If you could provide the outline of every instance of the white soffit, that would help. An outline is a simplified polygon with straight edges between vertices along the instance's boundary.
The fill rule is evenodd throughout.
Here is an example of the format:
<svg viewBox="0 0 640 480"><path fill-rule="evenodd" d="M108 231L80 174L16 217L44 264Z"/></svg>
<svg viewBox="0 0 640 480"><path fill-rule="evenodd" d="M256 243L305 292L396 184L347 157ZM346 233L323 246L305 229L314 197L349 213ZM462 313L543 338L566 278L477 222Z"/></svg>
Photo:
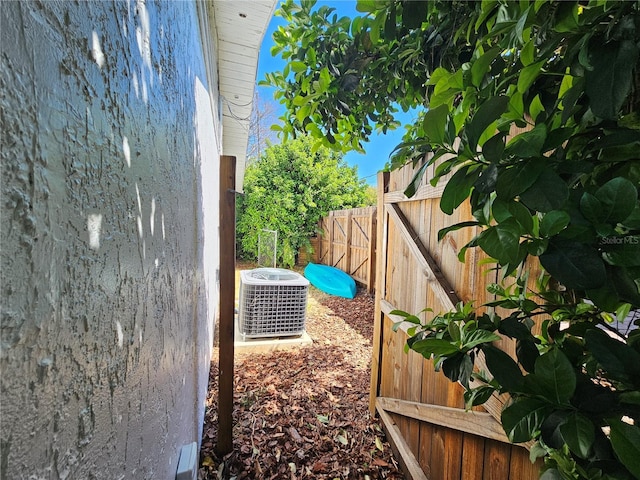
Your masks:
<svg viewBox="0 0 640 480"><path fill-rule="evenodd" d="M223 154L236 157L237 167L237 190L242 191L243 180L246 160L246 154L253 97L256 81L259 51L262 41L275 9L277 0L213 0L215 21L218 37L218 61L219 89L222 97L223 135Z"/></svg>

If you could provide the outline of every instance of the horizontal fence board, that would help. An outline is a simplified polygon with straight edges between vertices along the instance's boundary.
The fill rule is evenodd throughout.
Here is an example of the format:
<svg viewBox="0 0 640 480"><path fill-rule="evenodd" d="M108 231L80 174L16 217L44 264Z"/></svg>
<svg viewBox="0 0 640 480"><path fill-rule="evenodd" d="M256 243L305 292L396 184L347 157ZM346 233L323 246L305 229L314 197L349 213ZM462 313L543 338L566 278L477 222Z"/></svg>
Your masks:
<svg viewBox="0 0 640 480"><path fill-rule="evenodd" d="M453 429L506 443L510 443L501 426L489 413L470 411L437 405L423 404L404 400L379 397L378 402L379 406L387 411Z"/></svg>

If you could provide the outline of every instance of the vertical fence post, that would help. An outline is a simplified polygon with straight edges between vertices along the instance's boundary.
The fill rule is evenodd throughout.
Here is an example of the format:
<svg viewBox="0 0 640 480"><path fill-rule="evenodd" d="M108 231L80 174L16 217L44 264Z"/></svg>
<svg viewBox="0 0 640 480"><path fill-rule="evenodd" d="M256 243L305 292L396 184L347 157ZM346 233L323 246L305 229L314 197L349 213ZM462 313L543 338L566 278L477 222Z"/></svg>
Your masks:
<svg viewBox="0 0 640 480"><path fill-rule="evenodd" d="M387 216L384 204L384 195L387 190L389 181L389 172L379 172L377 180L377 215L376 242L379 247L376 257L375 309L371 373L369 410L373 417L376 413L376 398L378 397L381 380L381 369L383 340L382 336L384 330L383 326L384 318L381 307L381 303L386 294L386 269L387 253L386 249L387 245Z"/></svg>
<svg viewBox="0 0 640 480"><path fill-rule="evenodd" d="M233 450L232 421L234 384L233 386L234 368L234 314L235 292L235 182L236 158L232 156L221 156L220 161L220 304L219 327L219 382L218 405L218 434L216 450L220 454L227 454Z"/></svg>
<svg viewBox="0 0 640 480"><path fill-rule="evenodd" d="M352 236L352 210L348 210L346 216L346 221L345 228L346 226L345 239L345 266L344 271L350 275L355 273L351 271L351 254L352 246L351 242Z"/></svg>
<svg viewBox="0 0 640 480"><path fill-rule="evenodd" d="M334 223L335 219L333 210L329 214L329 221L328 244L327 260L326 264L332 266L333 266L333 259L334 227Z"/></svg>
<svg viewBox="0 0 640 480"><path fill-rule="evenodd" d="M315 252L314 263L322 263L323 254L322 249L323 251L324 231L323 226L324 218L321 218L318 222L318 232L316 236L317 240L317 244Z"/></svg>
<svg viewBox="0 0 640 480"><path fill-rule="evenodd" d="M375 289L376 277L376 256L377 234L377 209L381 207L375 207L370 211L369 218L369 226L368 230L369 240L368 256L369 260L367 276L368 279L367 286L369 294L373 293Z"/></svg>

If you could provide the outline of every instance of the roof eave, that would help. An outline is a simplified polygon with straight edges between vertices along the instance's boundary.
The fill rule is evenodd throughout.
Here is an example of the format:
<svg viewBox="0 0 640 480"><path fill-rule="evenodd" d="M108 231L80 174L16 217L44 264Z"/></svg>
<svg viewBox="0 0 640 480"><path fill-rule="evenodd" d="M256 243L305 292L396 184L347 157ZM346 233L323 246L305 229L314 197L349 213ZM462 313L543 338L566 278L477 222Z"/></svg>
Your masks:
<svg viewBox="0 0 640 480"><path fill-rule="evenodd" d="M223 154L236 157L236 189L242 191L251 112L256 80L260 47L276 6L278 0L237 0L233 1L212 1L218 39L218 79L222 105Z"/></svg>

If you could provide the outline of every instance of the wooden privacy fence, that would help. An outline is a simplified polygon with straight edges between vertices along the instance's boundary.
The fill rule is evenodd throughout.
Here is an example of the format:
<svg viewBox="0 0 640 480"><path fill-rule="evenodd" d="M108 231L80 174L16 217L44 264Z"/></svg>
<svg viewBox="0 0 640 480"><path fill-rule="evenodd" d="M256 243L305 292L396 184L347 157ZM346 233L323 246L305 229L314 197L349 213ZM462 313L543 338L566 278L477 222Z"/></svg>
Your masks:
<svg viewBox="0 0 640 480"><path fill-rule="evenodd" d="M320 234L317 244L316 257L319 263L336 267L351 275L356 281L365 286L369 292L373 292L375 283L376 253L376 230L377 208L373 207L359 208L329 212L327 216L321 219L319 223Z"/></svg>
<svg viewBox="0 0 640 480"><path fill-rule="evenodd" d="M450 217L440 211L439 202L445 181L434 188L424 181L414 198L406 198L402 192L413 176L412 168L406 167L402 170L379 174L377 225L378 251L376 293L376 305L371 390L371 408L379 414L392 445L408 476L413 479L447 480L460 479L521 480L537 479L540 463L530 463L527 447L509 443L498 420L505 398L493 397L484 410L465 412L462 386L449 381L441 372L435 372L433 362L412 351L405 353L404 346L408 337L404 331L392 332L392 326L400 317L392 318L390 311L397 309L416 314L428 306L436 313L448 311L460 300L477 300L476 305L491 300L485 286L498 280L495 271L488 271L489 266L480 267L483 253L476 249L467 250L464 264L458 261L458 252L478 231L463 229L447 234L440 243L437 239L437 232L445 226L471 219L470 207L464 205ZM511 354L515 353L513 345L503 340L501 347ZM432 169L424 176L431 179Z"/></svg>

